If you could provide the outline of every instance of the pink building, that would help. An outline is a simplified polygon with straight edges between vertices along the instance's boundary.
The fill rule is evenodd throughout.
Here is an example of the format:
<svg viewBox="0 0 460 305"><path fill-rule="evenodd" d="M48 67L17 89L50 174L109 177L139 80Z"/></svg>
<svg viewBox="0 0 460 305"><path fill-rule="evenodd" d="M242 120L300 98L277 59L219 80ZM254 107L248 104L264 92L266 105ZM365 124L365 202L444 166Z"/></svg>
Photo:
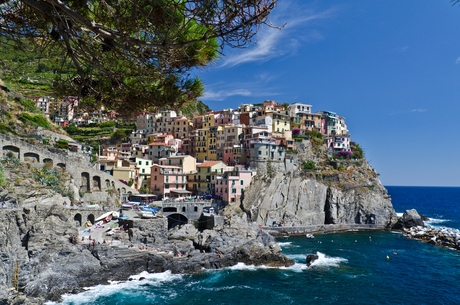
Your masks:
<svg viewBox="0 0 460 305"><path fill-rule="evenodd" d="M151 168L151 186L150 190L160 198L169 197L183 197L188 196L189 193L186 189L187 182L187 178L181 167L177 166L167 166L155 164Z"/></svg>
<svg viewBox="0 0 460 305"><path fill-rule="evenodd" d="M165 133L160 135L159 135L154 138L154 142L158 142L166 144L168 144L168 142L174 139L173 135Z"/></svg>
<svg viewBox="0 0 460 305"><path fill-rule="evenodd" d="M344 151L351 151L350 142L350 135L337 135L331 137L326 140L328 150L331 150L335 152Z"/></svg>
<svg viewBox="0 0 460 305"><path fill-rule="evenodd" d="M223 177L218 177L215 184L215 194L220 197L223 201L228 203L235 202L241 198L244 191L250 184L253 176L255 176L257 172L254 170L247 170L235 168L235 170L233 171L224 172Z"/></svg>

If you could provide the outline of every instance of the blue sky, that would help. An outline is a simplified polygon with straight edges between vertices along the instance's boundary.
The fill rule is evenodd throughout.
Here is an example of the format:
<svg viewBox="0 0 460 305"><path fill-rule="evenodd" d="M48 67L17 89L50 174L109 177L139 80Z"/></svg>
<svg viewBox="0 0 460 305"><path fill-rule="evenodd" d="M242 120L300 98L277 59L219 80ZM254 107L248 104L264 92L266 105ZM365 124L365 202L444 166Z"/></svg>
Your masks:
<svg viewBox="0 0 460 305"><path fill-rule="evenodd" d="M346 118L352 140L361 143L370 164L377 170L384 185L431 186L460 186L460 140L455 139L460 109L460 6L452 7L450 0L385 0L309 1L279 0L279 5L272 13L270 18L275 25L287 24L282 31L264 27L257 35L258 42L245 49L224 49L225 55L211 68L198 73L205 83L206 93L202 100L213 109L235 108L244 103L257 103L268 99L283 103L302 102L312 104L314 112L321 110L333 111Z"/></svg>

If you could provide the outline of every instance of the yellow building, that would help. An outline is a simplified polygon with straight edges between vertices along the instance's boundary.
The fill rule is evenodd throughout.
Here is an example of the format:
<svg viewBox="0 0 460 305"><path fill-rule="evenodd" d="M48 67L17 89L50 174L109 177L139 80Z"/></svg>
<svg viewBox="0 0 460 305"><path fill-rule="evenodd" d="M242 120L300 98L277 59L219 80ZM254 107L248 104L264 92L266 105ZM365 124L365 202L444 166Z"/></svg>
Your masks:
<svg viewBox="0 0 460 305"><path fill-rule="evenodd" d="M280 113L271 113L273 120L273 125L272 123L273 128L273 132L280 132L282 133L286 131L290 131L291 129L291 125L290 118L288 114Z"/></svg>
<svg viewBox="0 0 460 305"><path fill-rule="evenodd" d="M204 128L198 130L198 134L196 137L196 143L195 154L198 161L203 161L207 159L207 152L208 154L207 143L208 143L207 138L209 134L209 130Z"/></svg>

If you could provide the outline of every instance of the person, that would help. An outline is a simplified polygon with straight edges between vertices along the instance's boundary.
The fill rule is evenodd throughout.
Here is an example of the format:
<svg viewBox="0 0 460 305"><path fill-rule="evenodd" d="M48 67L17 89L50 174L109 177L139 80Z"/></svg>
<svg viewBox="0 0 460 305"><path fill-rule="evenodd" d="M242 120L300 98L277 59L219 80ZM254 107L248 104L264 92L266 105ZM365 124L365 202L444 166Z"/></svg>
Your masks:
<svg viewBox="0 0 460 305"><path fill-rule="evenodd" d="M2 211L4 208L5 203L6 204L3 200L2 205Z"/></svg>

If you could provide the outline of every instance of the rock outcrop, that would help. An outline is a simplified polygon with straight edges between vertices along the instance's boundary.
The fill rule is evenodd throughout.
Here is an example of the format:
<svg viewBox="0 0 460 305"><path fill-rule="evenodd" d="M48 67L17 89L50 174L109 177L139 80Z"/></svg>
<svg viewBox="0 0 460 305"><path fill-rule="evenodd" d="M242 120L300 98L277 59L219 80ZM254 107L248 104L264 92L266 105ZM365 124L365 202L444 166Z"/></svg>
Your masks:
<svg viewBox="0 0 460 305"><path fill-rule="evenodd" d="M345 190L330 186L317 180L291 176L281 173L277 173L269 180L255 179L246 193L241 207L255 222L265 225L270 225L274 222L290 226L294 226L329 224L374 224L379 227L384 228L391 227L397 220L396 214L383 186L375 186L372 190L362 187L354 189Z"/></svg>
<svg viewBox="0 0 460 305"><path fill-rule="evenodd" d="M397 223L393 226L393 229L400 230L405 229L403 228L408 228L420 226L424 227L423 216L418 213L415 209L411 209L413 210L406 210L403 215L399 219Z"/></svg>

